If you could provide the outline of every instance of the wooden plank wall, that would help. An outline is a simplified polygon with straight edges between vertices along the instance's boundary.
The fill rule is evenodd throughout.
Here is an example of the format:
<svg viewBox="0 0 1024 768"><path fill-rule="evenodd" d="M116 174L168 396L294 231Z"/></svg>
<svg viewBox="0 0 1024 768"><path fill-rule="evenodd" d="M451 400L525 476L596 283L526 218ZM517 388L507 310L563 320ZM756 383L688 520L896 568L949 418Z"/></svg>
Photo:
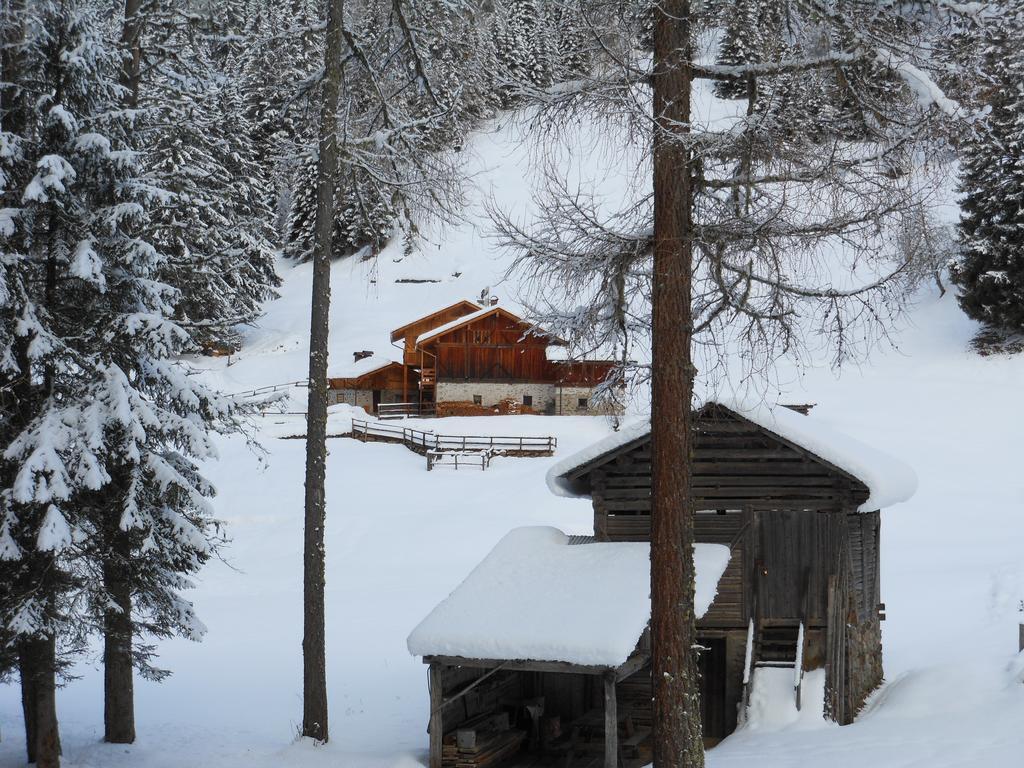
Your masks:
<svg viewBox="0 0 1024 768"><path fill-rule="evenodd" d="M485 317L450 332L427 344L424 349L436 356L436 367L439 380L549 381L546 355L547 339L536 336L523 336L529 328L527 323L514 321L500 314Z"/></svg>

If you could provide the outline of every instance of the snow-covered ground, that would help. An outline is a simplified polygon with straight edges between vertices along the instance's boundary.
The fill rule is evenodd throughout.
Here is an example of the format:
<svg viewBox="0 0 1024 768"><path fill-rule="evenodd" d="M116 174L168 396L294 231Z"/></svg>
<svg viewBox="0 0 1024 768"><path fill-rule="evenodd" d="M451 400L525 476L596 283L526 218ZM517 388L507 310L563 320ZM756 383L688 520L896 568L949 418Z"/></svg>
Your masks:
<svg viewBox="0 0 1024 768"><path fill-rule="evenodd" d="M518 416L422 422L422 427L446 432L555 435L559 449L552 459L498 458L487 471L438 469L427 474L424 459L399 446L332 439L328 467L328 658L332 741L324 748L294 742L301 711L301 535L304 443L277 438L302 432L301 415L268 415L257 424L267 455L255 457L240 439L220 441L221 460L207 468L220 493L216 506L233 537L224 559L205 568L193 597L209 631L204 643L163 642L161 661L175 672L164 684L137 682L138 742L130 747L102 745L102 675L96 654L84 661L58 699L66 765L81 768L301 767L414 768L425 760L427 703L425 667L406 652L406 635L512 527L550 524L568 533L590 533L590 502L554 496L543 480L550 465L612 432L606 418ZM1024 477L1022 470L1024 359L979 358L966 350L975 327L958 311L954 298L925 291L897 339L900 349L878 352L869 365L837 376L825 368L779 373L780 387L768 399L819 403L811 415L909 462L920 477L917 496L883 514L883 583L886 683L856 723L843 729L803 715L773 710L708 753L708 766L909 766L995 768L1024 765L1024 664L1015 659L1020 600L1024 599ZM375 262L337 264L333 270L332 357L342 364L358 349L392 356L387 332L411 319L490 287L511 305L515 294L480 227L480 205L493 187L499 204L516 205L526 197L527 156L509 129L483 135L474 142L477 187L466 223L446 229L408 258L394 245ZM283 266L284 287L237 357L194 362L230 393L305 378L310 268ZM0 687L0 768L23 764L18 690ZM332 431L343 431L348 417L343 409L332 416ZM305 390L296 390L288 411L304 409Z"/></svg>

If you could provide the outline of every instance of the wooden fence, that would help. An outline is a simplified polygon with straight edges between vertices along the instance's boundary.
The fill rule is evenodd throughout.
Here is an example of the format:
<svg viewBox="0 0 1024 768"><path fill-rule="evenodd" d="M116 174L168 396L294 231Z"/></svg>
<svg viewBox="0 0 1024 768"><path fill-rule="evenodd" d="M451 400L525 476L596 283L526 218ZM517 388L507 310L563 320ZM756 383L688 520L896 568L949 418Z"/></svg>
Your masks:
<svg viewBox="0 0 1024 768"><path fill-rule="evenodd" d="M379 419L393 419L409 417L432 417L436 415L436 410L433 403L426 403L422 404L413 402L407 403L379 403L376 407L376 414Z"/></svg>
<svg viewBox="0 0 1024 768"><path fill-rule="evenodd" d="M356 439L367 442L384 442L401 443L411 450L424 455L429 451L453 452L490 451L495 455L520 456L551 456L558 445L555 437L510 436L475 436L467 435L451 436L397 426L353 419L351 435Z"/></svg>

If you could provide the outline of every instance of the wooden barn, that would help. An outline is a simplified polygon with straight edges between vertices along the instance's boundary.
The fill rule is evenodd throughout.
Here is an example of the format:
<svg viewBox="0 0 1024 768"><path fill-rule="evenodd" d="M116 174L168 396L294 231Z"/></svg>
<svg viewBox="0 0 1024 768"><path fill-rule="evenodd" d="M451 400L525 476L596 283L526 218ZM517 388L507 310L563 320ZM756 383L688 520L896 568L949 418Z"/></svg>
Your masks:
<svg viewBox="0 0 1024 768"><path fill-rule="evenodd" d="M590 413L602 410L592 402L593 390L605 380L614 367L614 363L601 360L574 361L561 359L564 342L536 328L509 310L494 303L484 306L467 301L461 301L406 324L391 333L392 344L401 343L403 364L406 372L402 390L404 402L415 403L419 411L428 411L441 403L462 403L490 409L502 401L513 401L528 411L553 414ZM558 349L559 354L548 354L551 349Z"/></svg>
<svg viewBox="0 0 1024 768"><path fill-rule="evenodd" d="M917 485L912 471L903 464L792 410L711 402L696 410L692 497L696 510L695 533L698 548L715 544L729 549L708 610L698 611L703 729L709 745L731 733L746 713L748 699L759 681L788 679L792 696L785 706L812 708L842 725L852 721L867 696L882 680L880 621L884 618L879 569L880 510L909 498ZM560 495L589 496L593 503L595 545L646 544L650 534L650 427L645 423L626 429L555 465L548 474L549 485ZM649 668L642 663L644 635L640 632L628 668L603 672L604 688L583 682L576 668L562 667L566 677L553 687L516 689L524 700L537 695L560 717L559 731L581 751L593 745L584 736L599 733L606 765L642 764L650 704ZM420 648L431 664L432 701L443 703L479 677L480 661ZM442 750L463 729L455 719L432 722L432 768L446 768ZM605 603L617 592L609 585L574 594L575 601ZM512 697L498 696L471 717L486 719L487 706L515 714ZM513 670L522 657L490 658L491 669ZM649 584L634 586L632 600L647 606ZM805 684L805 673L824 684L817 688ZM589 731L578 724L602 720ZM543 731L534 743L544 753ZM538 623L537 634L555 631ZM595 633L614 630L590 624Z"/></svg>

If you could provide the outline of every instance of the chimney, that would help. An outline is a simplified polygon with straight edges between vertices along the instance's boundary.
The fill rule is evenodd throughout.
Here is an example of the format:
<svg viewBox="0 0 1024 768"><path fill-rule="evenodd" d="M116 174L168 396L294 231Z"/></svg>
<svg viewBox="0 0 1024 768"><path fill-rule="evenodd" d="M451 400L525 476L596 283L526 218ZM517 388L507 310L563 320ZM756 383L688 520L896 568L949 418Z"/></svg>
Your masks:
<svg viewBox="0 0 1024 768"><path fill-rule="evenodd" d="M363 359L368 358L373 356L373 351L364 350L362 351L357 351L353 352L354 362L357 362Z"/></svg>
<svg viewBox="0 0 1024 768"><path fill-rule="evenodd" d="M497 296L493 295L492 294L489 298L489 302L490 306L495 306L497 305L499 300Z"/></svg>

